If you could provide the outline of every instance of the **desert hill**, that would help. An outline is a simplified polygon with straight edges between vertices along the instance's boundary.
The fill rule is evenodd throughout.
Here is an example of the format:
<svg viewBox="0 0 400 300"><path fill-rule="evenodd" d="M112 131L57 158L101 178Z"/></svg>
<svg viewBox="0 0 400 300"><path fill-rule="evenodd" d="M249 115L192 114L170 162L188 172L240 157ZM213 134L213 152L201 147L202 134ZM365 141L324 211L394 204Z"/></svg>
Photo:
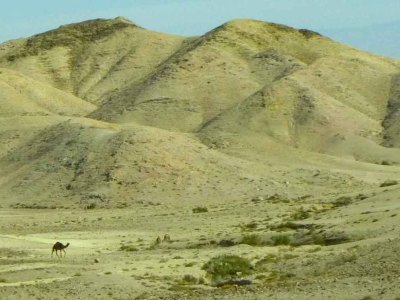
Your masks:
<svg viewBox="0 0 400 300"><path fill-rule="evenodd" d="M233 20L199 37L183 37L148 31L121 17L112 20L99 19L69 25L25 39L10 41L0 45L1 122L0 134L5 142L0 146L0 192L10 203L36 201L48 206L59 205L54 199L64 198L68 205L85 205L94 202L103 206L130 205L134 201L173 201L178 198L197 202L206 199L240 199L260 194L283 193L300 196L308 192L337 191L353 186L362 188L383 179L398 176L400 159L399 138L399 86L400 62L374 55L343 45L312 31L252 20Z"/></svg>

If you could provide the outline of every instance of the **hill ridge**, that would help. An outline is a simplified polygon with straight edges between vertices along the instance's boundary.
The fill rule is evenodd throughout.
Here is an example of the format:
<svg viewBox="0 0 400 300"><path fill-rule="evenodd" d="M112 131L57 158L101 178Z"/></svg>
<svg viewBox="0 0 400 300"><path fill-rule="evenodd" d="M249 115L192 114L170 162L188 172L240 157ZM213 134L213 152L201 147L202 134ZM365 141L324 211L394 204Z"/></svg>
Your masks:
<svg viewBox="0 0 400 300"><path fill-rule="evenodd" d="M0 83L21 77L20 93L8 86L2 90L4 99L15 99L0 106L1 120L0 137L4 142L0 147L0 195L7 197L9 202L24 201L29 195L48 203L51 195L67 199L71 205L80 206L94 202L101 206L114 207L120 199L129 203L133 198L147 201L151 198L163 198L166 202L187 197L196 202L208 197L225 200L255 193L288 193L299 195L305 192L300 182L306 181L305 190L330 192L348 188L348 184L361 187L397 173L400 157L397 110L397 78L400 68L397 62L348 47L313 32L277 24L253 20L232 20L199 37L183 37L146 30L122 18L109 20L99 19L69 25L25 39L0 45ZM312 174L326 174L320 179Z"/></svg>

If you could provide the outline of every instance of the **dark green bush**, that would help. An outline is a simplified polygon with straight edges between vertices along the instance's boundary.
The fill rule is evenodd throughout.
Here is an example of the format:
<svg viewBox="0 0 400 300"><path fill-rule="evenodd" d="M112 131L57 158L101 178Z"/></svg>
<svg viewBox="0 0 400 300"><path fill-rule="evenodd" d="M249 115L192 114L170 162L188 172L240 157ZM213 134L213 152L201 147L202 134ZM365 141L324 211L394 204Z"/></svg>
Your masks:
<svg viewBox="0 0 400 300"><path fill-rule="evenodd" d="M202 269L206 271L207 275L211 277L212 284L216 286L220 286L230 282L242 276L251 274L253 271L253 267L249 260L236 255L221 255L211 259L203 265Z"/></svg>

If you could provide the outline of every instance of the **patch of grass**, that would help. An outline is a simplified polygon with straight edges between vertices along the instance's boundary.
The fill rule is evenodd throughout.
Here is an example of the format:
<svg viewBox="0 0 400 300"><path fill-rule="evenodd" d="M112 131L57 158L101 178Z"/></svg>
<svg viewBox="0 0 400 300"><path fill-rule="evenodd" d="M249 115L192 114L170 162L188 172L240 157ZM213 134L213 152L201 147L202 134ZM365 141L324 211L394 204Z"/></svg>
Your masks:
<svg viewBox="0 0 400 300"><path fill-rule="evenodd" d="M11 208L20 209L49 209L50 207L46 205L41 205L36 203L30 204L21 203L17 203L13 205L10 205Z"/></svg>
<svg viewBox="0 0 400 300"><path fill-rule="evenodd" d="M267 200L272 203L287 203L291 201L284 196L279 194L274 194L272 195L267 197L266 200Z"/></svg>
<svg viewBox="0 0 400 300"><path fill-rule="evenodd" d="M332 203L334 207L339 207L346 206L352 203L352 198L348 196L343 196L337 199Z"/></svg>
<svg viewBox="0 0 400 300"><path fill-rule="evenodd" d="M221 255L211 259L203 265L202 269L206 271L208 276L212 277L211 278L212 285L216 286L220 286L225 284L242 276L249 275L253 273L253 267L249 260L245 258L235 255Z"/></svg>
<svg viewBox="0 0 400 300"><path fill-rule="evenodd" d="M368 198L368 196L364 194L358 194L356 197L357 200L363 200Z"/></svg>
<svg viewBox="0 0 400 300"><path fill-rule="evenodd" d="M242 230L247 231L255 230L258 226L257 222L253 221L252 222L245 224L241 225Z"/></svg>
<svg viewBox="0 0 400 300"><path fill-rule="evenodd" d="M0 282L2 283L6 283L8 281L4 278L0 278Z"/></svg>
<svg viewBox="0 0 400 300"><path fill-rule="evenodd" d="M380 184L380 187L384 187L396 185L398 184L398 181L394 180L388 180L384 181L384 182Z"/></svg>
<svg viewBox="0 0 400 300"><path fill-rule="evenodd" d="M208 208L206 207L202 207L198 206L200 207L196 207L192 209L192 212L195 213L204 213L208 212Z"/></svg>
<svg viewBox="0 0 400 300"><path fill-rule="evenodd" d="M373 300L373 297L369 295L363 297L359 300Z"/></svg>
<svg viewBox="0 0 400 300"><path fill-rule="evenodd" d="M298 211L294 212L291 216L291 219L296 220L303 220L309 218L311 215L311 213L303 208L302 206Z"/></svg>
<svg viewBox="0 0 400 300"><path fill-rule="evenodd" d="M237 244L233 239L222 239L222 240L218 242L218 245L222 247L231 247ZM210 244L212 244L211 241Z"/></svg>
<svg viewBox="0 0 400 300"><path fill-rule="evenodd" d="M299 29L298 31L305 37L308 39L309 39L313 37L321 36L321 34L317 32L311 30L305 29Z"/></svg>
<svg viewBox="0 0 400 300"><path fill-rule="evenodd" d="M255 266L258 271L265 271L265 266L266 264L270 264L277 263L279 260L280 262L280 257L274 254L268 254L263 258L256 262Z"/></svg>
<svg viewBox="0 0 400 300"><path fill-rule="evenodd" d="M256 234L249 234L251 235L247 235L243 236L240 242L240 244L245 244L253 246L258 246L263 244L261 237Z"/></svg>
<svg viewBox="0 0 400 300"><path fill-rule="evenodd" d="M330 246L349 242L351 239L347 233L343 232L335 232L337 231L329 232L325 232L321 231L316 233L304 232L299 233L292 236L292 241L291 239L290 245L294 246L311 245Z"/></svg>
<svg viewBox="0 0 400 300"><path fill-rule="evenodd" d="M171 286L168 289L169 291L176 292L188 291L192 290L192 287L189 286L184 284L175 284ZM145 299L150 299L148 298L142 298Z"/></svg>
<svg viewBox="0 0 400 300"><path fill-rule="evenodd" d="M93 202L89 204L84 208L86 209L90 209L88 210L92 209L95 209L97 206L97 204Z"/></svg>
<svg viewBox="0 0 400 300"><path fill-rule="evenodd" d="M120 248L121 251L134 252L139 251L139 249L138 249L132 245L121 245Z"/></svg>
<svg viewBox="0 0 400 300"><path fill-rule="evenodd" d="M286 222L271 226L270 229L274 231L282 231L295 230L304 229L313 230L320 227L319 225L311 224L300 224L289 221L287 222Z"/></svg>
<svg viewBox="0 0 400 300"><path fill-rule="evenodd" d="M283 245L290 245L291 241L291 237L289 235L279 234L280 235L275 235L271 237L272 242L274 246Z"/></svg>
<svg viewBox="0 0 400 300"><path fill-rule="evenodd" d="M197 262L188 262L190 263L185 263L184 266L187 267L191 267L197 264L195 263Z"/></svg>
<svg viewBox="0 0 400 300"><path fill-rule="evenodd" d="M199 281L198 280L195 276L189 274L185 274L182 279L183 282L187 284L195 284Z"/></svg>
<svg viewBox="0 0 400 300"><path fill-rule="evenodd" d="M269 275L264 281L267 283L278 282L286 281L291 279L296 276L295 274L287 272L284 272L272 271Z"/></svg>

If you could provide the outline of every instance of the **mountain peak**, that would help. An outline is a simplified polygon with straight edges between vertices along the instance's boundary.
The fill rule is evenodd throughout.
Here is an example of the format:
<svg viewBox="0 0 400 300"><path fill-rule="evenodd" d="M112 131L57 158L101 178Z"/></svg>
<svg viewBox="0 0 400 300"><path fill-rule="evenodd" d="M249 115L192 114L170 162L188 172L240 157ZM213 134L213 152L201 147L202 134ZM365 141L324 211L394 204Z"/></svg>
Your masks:
<svg viewBox="0 0 400 300"><path fill-rule="evenodd" d="M88 42L93 42L104 38L126 28L141 28L129 20L122 17L118 17L113 19L94 19L81 22L64 25L52 30L38 34L26 39L24 45L16 52L12 54L8 60L10 61L20 57L36 55L44 51L49 50L55 47L66 47L70 48L84 44Z"/></svg>
<svg viewBox="0 0 400 300"><path fill-rule="evenodd" d="M227 22L220 27L227 29L232 28L249 30L250 29L256 30L257 29L273 29L280 32L293 33L301 33L304 37L309 38L319 36L323 36L319 33L308 29L299 29L278 23L268 22L258 20L250 19L234 19Z"/></svg>

